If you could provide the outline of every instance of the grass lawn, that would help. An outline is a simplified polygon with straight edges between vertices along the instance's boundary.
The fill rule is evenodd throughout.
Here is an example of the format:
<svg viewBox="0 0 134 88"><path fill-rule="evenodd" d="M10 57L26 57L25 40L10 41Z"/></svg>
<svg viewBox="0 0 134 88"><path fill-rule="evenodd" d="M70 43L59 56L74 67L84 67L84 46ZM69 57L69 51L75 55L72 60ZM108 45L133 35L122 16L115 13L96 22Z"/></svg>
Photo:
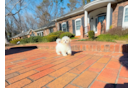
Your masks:
<svg viewBox="0 0 134 88"><path fill-rule="evenodd" d="M96 39L82 39L77 41L100 41L113 42L119 42L123 41L121 42L125 41L123 42L128 43L128 34L122 36L114 35L106 34L102 34L96 37L94 38Z"/></svg>

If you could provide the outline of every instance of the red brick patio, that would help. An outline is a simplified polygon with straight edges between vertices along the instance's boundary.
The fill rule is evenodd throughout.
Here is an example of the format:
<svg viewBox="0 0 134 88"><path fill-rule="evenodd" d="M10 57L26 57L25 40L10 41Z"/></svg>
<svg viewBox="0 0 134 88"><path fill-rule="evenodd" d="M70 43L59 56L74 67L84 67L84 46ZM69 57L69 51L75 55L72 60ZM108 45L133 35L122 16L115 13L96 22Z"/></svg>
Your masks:
<svg viewBox="0 0 134 88"><path fill-rule="evenodd" d="M128 84L128 57L127 53L106 52L88 51L73 50L73 54L74 55L65 57L61 56L57 56L55 50L45 49L37 49L39 48L31 49L18 49L14 48L16 49L10 49L5 51L8 52L5 56L5 84L6 88L127 88ZM13 50L12 54L7 51L11 50L10 52Z"/></svg>

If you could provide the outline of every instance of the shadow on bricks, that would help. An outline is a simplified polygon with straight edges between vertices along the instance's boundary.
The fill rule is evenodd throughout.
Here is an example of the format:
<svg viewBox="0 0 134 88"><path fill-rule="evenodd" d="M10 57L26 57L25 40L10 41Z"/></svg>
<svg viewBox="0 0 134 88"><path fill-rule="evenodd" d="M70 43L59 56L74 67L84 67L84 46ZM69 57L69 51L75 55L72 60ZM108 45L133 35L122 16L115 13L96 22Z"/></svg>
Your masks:
<svg viewBox="0 0 134 88"><path fill-rule="evenodd" d="M128 88L128 83L120 84L114 84L108 83L110 84L106 84L104 88Z"/></svg>
<svg viewBox="0 0 134 88"><path fill-rule="evenodd" d="M123 57L122 55L119 59L120 64L127 69L125 70L128 70L128 45L123 45L122 47L122 51ZM116 84L110 83L106 84L104 88L128 88L128 82L123 82L125 83L119 84L120 83ZM125 75L127 74L123 72L124 76ZM120 73L121 73L121 72L120 71ZM119 82L119 79L118 80ZM127 80L127 79L126 78L126 80Z"/></svg>
<svg viewBox="0 0 134 88"><path fill-rule="evenodd" d="M77 53L83 52L81 51L72 51L72 56L76 54Z"/></svg>
<svg viewBox="0 0 134 88"><path fill-rule="evenodd" d="M17 47L11 48L7 50L5 50L5 55L8 55L18 53L27 51L32 50L38 48L35 46L27 46L23 47Z"/></svg>
<svg viewBox="0 0 134 88"><path fill-rule="evenodd" d="M120 64L123 65L128 71L128 45L123 45L122 48L123 57L122 55L119 59Z"/></svg>

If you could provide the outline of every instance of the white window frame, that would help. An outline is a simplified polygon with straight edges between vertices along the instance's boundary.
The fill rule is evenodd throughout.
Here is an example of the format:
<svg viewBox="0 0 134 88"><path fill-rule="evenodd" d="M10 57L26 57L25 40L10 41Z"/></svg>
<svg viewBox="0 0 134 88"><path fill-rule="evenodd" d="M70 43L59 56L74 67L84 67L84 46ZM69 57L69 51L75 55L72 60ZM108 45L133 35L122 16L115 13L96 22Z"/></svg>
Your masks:
<svg viewBox="0 0 134 88"><path fill-rule="evenodd" d="M66 22L64 22L61 24L62 30L63 32L63 24L66 24L66 27L67 25ZM66 29L67 32L67 27Z"/></svg>
<svg viewBox="0 0 134 88"><path fill-rule="evenodd" d="M123 13L123 18L122 23L122 27L124 27L125 19L125 11L127 7L128 9L128 5L127 4L124 8ZM128 22L128 21L127 20L127 22Z"/></svg>
<svg viewBox="0 0 134 88"><path fill-rule="evenodd" d="M39 36L45 36L43 35L42 34L43 31L40 31L36 33L39 33ZM37 35L38 37L38 34Z"/></svg>
<svg viewBox="0 0 134 88"><path fill-rule="evenodd" d="M79 18L75 20L75 31L76 29L76 21L79 21L80 19L80 28L82 24L81 19L82 18Z"/></svg>

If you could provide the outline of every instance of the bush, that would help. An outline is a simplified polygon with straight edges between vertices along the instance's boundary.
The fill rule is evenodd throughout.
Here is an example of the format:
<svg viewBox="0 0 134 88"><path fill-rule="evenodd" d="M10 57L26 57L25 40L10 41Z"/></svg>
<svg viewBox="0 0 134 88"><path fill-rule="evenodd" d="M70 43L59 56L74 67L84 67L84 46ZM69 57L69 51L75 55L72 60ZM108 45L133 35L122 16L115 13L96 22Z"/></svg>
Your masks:
<svg viewBox="0 0 134 88"><path fill-rule="evenodd" d="M121 27L115 27L117 28L113 28L111 29L107 32L104 34L108 34L121 36L128 34L128 29L124 29Z"/></svg>
<svg viewBox="0 0 134 88"><path fill-rule="evenodd" d="M51 35L47 36L47 40L48 42L57 41L55 40L59 37L56 35Z"/></svg>
<svg viewBox="0 0 134 88"><path fill-rule="evenodd" d="M92 39L94 39L95 34L94 31L89 31L88 33L88 37Z"/></svg>
<svg viewBox="0 0 134 88"><path fill-rule="evenodd" d="M61 34L60 37L61 38L65 36L67 36L71 38L75 36L75 35L69 32L65 32Z"/></svg>
<svg viewBox="0 0 134 88"><path fill-rule="evenodd" d="M98 36L96 40L101 41L115 42L113 41L119 37L120 36L116 35L104 34L102 34Z"/></svg>
<svg viewBox="0 0 134 88"><path fill-rule="evenodd" d="M47 36L43 36L42 39L41 43L42 42L47 42Z"/></svg>
<svg viewBox="0 0 134 88"><path fill-rule="evenodd" d="M29 43L28 38L25 38L21 40L20 43L21 44Z"/></svg>
<svg viewBox="0 0 134 88"><path fill-rule="evenodd" d="M65 33L62 31L58 31L56 32L51 33L48 35L57 35L58 37L59 38L62 33Z"/></svg>
<svg viewBox="0 0 134 88"><path fill-rule="evenodd" d="M43 41L43 37L41 36L33 36L29 38L25 38L20 41L21 44L30 43L42 42Z"/></svg>
<svg viewBox="0 0 134 88"><path fill-rule="evenodd" d="M11 40L10 43L13 44L17 44L18 41L21 41L21 39L17 39L15 40Z"/></svg>

